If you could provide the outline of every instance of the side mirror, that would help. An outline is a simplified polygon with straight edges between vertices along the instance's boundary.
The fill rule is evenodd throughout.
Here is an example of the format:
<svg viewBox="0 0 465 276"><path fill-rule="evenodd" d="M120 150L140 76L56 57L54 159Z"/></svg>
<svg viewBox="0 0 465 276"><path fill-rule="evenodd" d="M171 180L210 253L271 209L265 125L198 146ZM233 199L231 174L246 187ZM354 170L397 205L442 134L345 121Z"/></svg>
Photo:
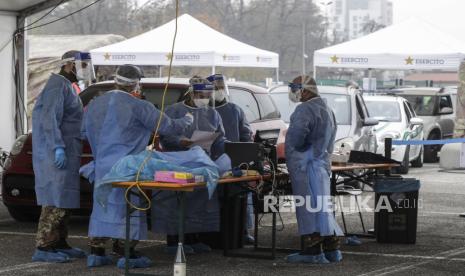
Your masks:
<svg viewBox="0 0 465 276"><path fill-rule="evenodd" d="M410 119L410 124L415 125L423 125L423 119L415 117Z"/></svg>
<svg viewBox="0 0 465 276"><path fill-rule="evenodd" d="M451 114L453 113L453 109L450 107L444 107L440 110L439 114L444 115Z"/></svg>
<svg viewBox="0 0 465 276"><path fill-rule="evenodd" d="M373 126L378 124L380 122L376 119L372 118L365 118L363 124L363 126Z"/></svg>

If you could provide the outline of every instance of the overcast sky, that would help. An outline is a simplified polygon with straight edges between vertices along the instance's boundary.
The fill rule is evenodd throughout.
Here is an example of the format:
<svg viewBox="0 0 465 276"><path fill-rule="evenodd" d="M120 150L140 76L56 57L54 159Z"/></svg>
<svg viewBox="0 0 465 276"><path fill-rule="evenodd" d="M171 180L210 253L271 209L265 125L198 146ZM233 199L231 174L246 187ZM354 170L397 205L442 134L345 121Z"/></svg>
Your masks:
<svg viewBox="0 0 465 276"><path fill-rule="evenodd" d="M462 20L465 20L465 0L390 0L393 2L394 10L394 23L402 21L411 17L417 17L422 19L461 39L465 39L465 25Z"/></svg>
<svg viewBox="0 0 465 276"><path fill-rule="evenodd" d="M465 20L465 0L390 0L393 2L394 10L394 23L402 21L411 17L417 17L424 20L461 39L465 40L465 23L460 20ZM142 4L150 0L138 0L139 4ZM327 1L325 0L312 0L317 3Z"/></svg>

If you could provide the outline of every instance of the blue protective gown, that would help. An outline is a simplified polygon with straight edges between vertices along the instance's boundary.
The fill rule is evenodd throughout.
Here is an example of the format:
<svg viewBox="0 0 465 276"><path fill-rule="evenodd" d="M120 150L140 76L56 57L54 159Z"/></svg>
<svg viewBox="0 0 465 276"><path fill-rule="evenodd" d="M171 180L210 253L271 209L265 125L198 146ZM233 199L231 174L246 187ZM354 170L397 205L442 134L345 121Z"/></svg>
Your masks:
<svg viewBox="0 0 465 276"><path fill-rule="evenodd" d="M38 205L47 206L52 206L60 208L80 208L80 179L79 175L80 159L82 148L80 137L80 130L82 119L82 103L79 97L72 87L72 83L63 76L56 74L52 74L38 98L34 107L32 114L33 167L35 176L35 189ZM67 163L65 169L57 169L54 163L55 157L55 149L59 147L65 148Z"/></svg>
<svg viewBox="0 0 465 276"><path fill-rule="evenodd" d="M311 207L317 209L318 204L323 207L317 212L309 212L305 206L296 207L296 212L299 234L302 235L318 233L322 236L342 235L342 231L336 221L332 211L332 203L320 197L330 197L330 177L331 173L330 154L332 152L337 128L334 115L322 98L316 97L299 105L291 116L289 128L287 132L285 145L286 151L286 160L291 180L294 195L305 197L310 196L311 200Z"/></svg>
<svg viewBox="0 0 465 276"><path fill-rule="evenodd" d="M247 120L243 111L239 106L235 104L230 102L226 102L225 104L214 107L220 115L222 119L225 132L225 136L228 141L235 142L248 142L252 140L252 130Z"/></svg>
<svg viewBox="0 0 465 276"><path fill-rule="evenodd" d="M150 137L156 126L160 113L150 102L138 99L125 92L113 90L95 99L87 106L87 110L84 115L82 130L90 144L94 158L95 176L95 184L99 182L110 170L116 162L127 155L139 153L147 147ZM107 206L102 206L94 200L93 209L90 221L89 232L89 237L98 237L125 238L125 219L126 211L125 190L121 188L113 188L109 196ZM130 239L135 240L146 239L147 229L145 212L135 212L131 220L131 228ZM159 131L160 134L171 134L182 133L185 127L184 118L177 120L172 120L164 115Z"/></svg>
<svg viewBox="0 0 465 276"><path fill-rule="evenodd" d="M185 219L185 233L194 233L219 231L219 223L220 219L218 199L216 191L209 200L207 188L199 188L187 194L185 204L186 208ZM192 113L194 117L194 122L182 135L190 138L195 130L219 132L220 134L212 145L210 156L214 159L224 152L224 129L220 115L212 107L204 108L197 108L191 107L182 102L170 106L166 110L166 114L172 118L177 118L182 117L188 112ZM177 220L177 200L173 197L174 193L167 191L161 191L154 197L153 212L153 231L173 235L178 233ZM165 151L178 151L187 150L179 145L180 136L161 136L161 142L162 146Z"/></svg>

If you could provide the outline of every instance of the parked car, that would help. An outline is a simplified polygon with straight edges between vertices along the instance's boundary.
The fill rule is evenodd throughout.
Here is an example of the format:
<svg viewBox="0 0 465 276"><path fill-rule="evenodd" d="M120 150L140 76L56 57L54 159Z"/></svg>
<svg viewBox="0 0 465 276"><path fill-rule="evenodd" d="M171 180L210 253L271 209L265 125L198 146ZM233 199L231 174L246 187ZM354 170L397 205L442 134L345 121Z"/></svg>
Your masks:
<svg viewBox="0 0 465 276"><path fill-rule="evenodd" d="M32 164L32 136L31 133L18 137L10 152L2 178L2 193L3 201L11 216L17 220L24 221L37 219L40 211L36 203L34 187L34 174ZM279 112L274 102L265 89L257 86L241 82L232 82L229 88L231 101L242 107L254 131L261 130L271 130L278 129L280 133L277 143L283 143L285 124L280 118ZM146 78L141 81L142 90L147 100L159 108L161 104L166 78ZM166 106L182 100L188 88L188 79L171 79L165 101ZM114 88L114 82L106 81L92 85L80 93L84 108L92 99L101 95ZM88 214L92 207L92 187L85 178L81 178L81 208L76 213ZM93 159L89 145L84 143L83 151L80 164L84 165Z"/></svg>
<svg viewBox="0 0 465 276"><path fill-rule="evenodd" d="M351 149L356 150L372 152L376 152L377 142L376 136L373 130L373 126L377 125L378 121L370 117L363 98L360 91L354 86L341 87L333 86L317 86L321 97L326 100L327 104L331 107L335 114L338 128L337 130L334 151L337 152L343 144ZM298 104L291 102L288 98L288 87L284 85L271 88L269 92L276 103L284 121L289 125L290 117Z"/></svg>
<svg viewBox="0 0 465 276"><path fill-rule="evenodd" d="M415 88L407 88L394 90L398 95L403 97L409 101L418 116L423 119L424 131L424 137L428 140L445 139L452 138L454 130L457 92L457 87L435 87L417 87ZM424 145L424 162L437 162L439 159L438 153L441 149L441 145Z"/></svg>
<svg viewBox="0 0 465 276"><path fill-rule="evenodd" d="M378 141L377 153L384 155L385 150L384 145L386 138L409 140L423 140L423 120L417 116L409 102L403 97L384 95L363 95L364 99L371 116L379 121L379 124L374 128ZM423 145L400 145L398 146L392 146L391 158L397 161L401 162L401 166L396 168L397 172L404 174L408 173L410 162L413 167L422 167L423 163Z"/></svg>

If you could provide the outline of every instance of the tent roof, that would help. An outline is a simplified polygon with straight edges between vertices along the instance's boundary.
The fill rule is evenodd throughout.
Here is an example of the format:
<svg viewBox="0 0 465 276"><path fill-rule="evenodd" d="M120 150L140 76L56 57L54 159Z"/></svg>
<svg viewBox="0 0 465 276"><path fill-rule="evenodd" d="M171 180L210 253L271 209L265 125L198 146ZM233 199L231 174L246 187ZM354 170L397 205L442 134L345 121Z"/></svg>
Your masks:
<svg viewBox="0 0 465 276"><path fill-rule="evenodd" d="M42 2L46 2L47 1L41 0L17 0L13 1L9 0L0 0L0 10L3 11L20 11L40 3Z"/></svg>
<svg viewBox="0 0 465 276"><path fill-rule="evenodd" d="M435 27L416 18L412 18L403 22L385 28L360 38L329 47L318 50L314 53L315 62L315 66L334 67L363 68L419 69L458 69L458 64L465 55L465 43L451 36L440 31Z"/></svg>
<svg viewBox="0 0 465 276"><path fill-rule="evenodd" d="M53 7L59 5L60 5L72 0L0 0L0 12L11 12L18 13L18 15L26 17L31 15Z"/></svg>
<svg viewBox="0 0 465 276"><path fill-rule="evenodd" d="M269 67L274 68L278 67L279 61L279 54L261 49L241 42L211 28L188 14L184 14L178 18L178 29L174 53L173 65L190 66L224 66ZM129 63L141 65L165 65L169 64L171 47L175 28L175 19L155 29L121 42L97 49L91 51L94 64L115 65Z"/></svg>

